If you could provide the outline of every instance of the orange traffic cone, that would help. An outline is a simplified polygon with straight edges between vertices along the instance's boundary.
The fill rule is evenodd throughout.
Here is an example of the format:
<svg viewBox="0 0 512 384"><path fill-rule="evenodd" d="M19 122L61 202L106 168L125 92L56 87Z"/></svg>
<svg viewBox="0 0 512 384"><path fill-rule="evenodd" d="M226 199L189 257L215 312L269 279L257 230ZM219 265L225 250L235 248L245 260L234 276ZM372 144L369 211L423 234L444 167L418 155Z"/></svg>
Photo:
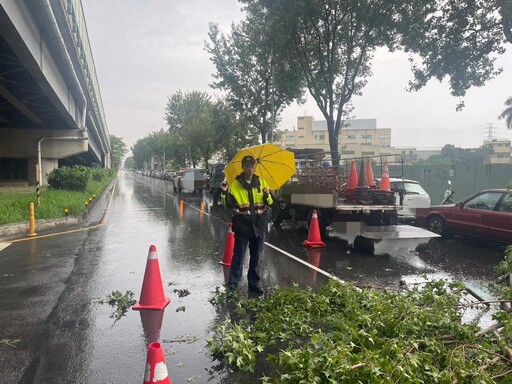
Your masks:
<svg viewBox="0 0 512 384"><path fill-rule="evenodd" d="M364 160L361 161L360 171L358 179L358 188L368 188L368 186L366 170L364 162Z"/></svg>
<svg viewBox="0 0 512 384"><path fill-rule="evenodd" d="M164 297L164 293L157 254L156 247L152 244L149 250L145 272L141 293L140 301L132 307L135 310L151 309L156 310L161 310L169 304L170 299Z"/></svg>
<svg viewBox="0 0 512 384"><path fill-rule="evenodd" d="M388 161L385 161L380 184L380 190L383 190L390 191L389 171L388 166Z"/></svg>
<svg viewBox="0 0 512 384"><path fill-rule="evenodd" d="M232 222L228 223L228 230L225 242L223 259L220 263L224 265L229 266L231 265L232 259L234 252L234 234L232 231Z"/></svg>
<svg viewBox="0 0 512 384"><path fill-rule="evenodd" d="M308 235L308 239L303 242L303 245L314 248L325 247L325 243L321 239L320 231L319 228L317 211L313 209Z"/></svg>
<svg viewBox="0 0 512 384"><path fill-rule="evenodd" d="M351 165L349 176L348 184L347 186L347 190L354 189L357 187L358 183L358 178L355 164L354 160L352 160Z"/></svg>
<svg viewBox="0 0 512 384"><path fill-rule="evenodd" d="M371 188L375 187L376 185L373 172L371 160L368 160L367 162L366 171L368 186Z"/></svg>
<svg viewBox="0 0 512 384"><path fill-rule="evenodd" d="M160 343L154 342L149 345L148 349L146 365L143 384L157 383L166 384L172 384L168 372L163 351Z"/></svg>

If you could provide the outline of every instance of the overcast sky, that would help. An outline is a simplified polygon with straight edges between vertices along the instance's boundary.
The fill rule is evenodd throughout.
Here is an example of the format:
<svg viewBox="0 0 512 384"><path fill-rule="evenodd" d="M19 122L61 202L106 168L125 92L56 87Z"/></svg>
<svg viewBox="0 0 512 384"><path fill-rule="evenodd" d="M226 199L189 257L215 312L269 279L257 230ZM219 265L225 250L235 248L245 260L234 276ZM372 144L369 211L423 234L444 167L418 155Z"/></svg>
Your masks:
<svg viewBox="0 0 512 384"><path fill-rule="evenodd" d="M231 23L241 21L242 15L237 0L82 0L91 45L108 125L110 133L123 138L128 147L152 132L165 128L163 117L167 98L180 89L184 92L205 91L215 98L220 96L219 92L210 88L215 70L204 47L210 21L218 24L228 34ZM406 54L378 51L373 62L373 76L363 91L363 95L353 99L355 109L353 113L355 118L376 118L378 128L392 128L392 146L415 146L419 148L442 147L445 143L461 147L478 147L491 134L496 138L512 139L512 130L507 130L504 121L496 117L503 111L505 99L512 96L512 45L509 45L508 52L498 59L504 73L484 87L471 89L464 100L466 106L462 112L454 111L458 100L450 96L448 86L434 81L419 92L409 93L404 90L411 76ZM324 119L310 96L306 105L289 107L283 113L279 129L295 129L298 116L311 115L317 120Z"/></svg>

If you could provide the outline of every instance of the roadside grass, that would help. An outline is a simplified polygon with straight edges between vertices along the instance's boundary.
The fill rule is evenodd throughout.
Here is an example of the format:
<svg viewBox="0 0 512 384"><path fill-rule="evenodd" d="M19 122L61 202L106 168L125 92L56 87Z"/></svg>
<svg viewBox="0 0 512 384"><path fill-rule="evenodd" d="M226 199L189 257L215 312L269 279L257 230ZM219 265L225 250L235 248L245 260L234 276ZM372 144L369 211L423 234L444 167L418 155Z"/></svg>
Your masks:
<svg viewBox="0 0 512 384"><path fill-rule="evenodd" d="M95 195L97 199L106 187L118 174L108 175L98 181L91 178L84 192L51 189L46 186L40 187L40 205L37 204L35 186L25 187L4 187L0 188L0 225L19 223L29 221L29 206L30 202L34 202L35 212L35 219L51 219L60 218L66 216L64 209L68 209L68 215L77 215L83 213L87 210L86 202Z"/></svg>

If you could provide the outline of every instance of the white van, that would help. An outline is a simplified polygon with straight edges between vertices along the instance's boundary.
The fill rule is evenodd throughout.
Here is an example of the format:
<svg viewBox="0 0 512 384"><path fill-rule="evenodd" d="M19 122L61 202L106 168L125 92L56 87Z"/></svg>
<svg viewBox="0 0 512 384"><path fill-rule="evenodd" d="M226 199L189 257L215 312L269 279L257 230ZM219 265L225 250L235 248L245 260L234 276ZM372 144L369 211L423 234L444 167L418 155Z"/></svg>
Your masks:
<svg viewBox="0 0 512 384"><path fill-rule="evenodd" d="M421 186L418 181L406 179L394 178L390 178L390 187L391 191L400 193L400 204L402 205L402 209L398 211L399 220L406 222L416 222L416 208L430 208L430 197L426 191ZM380 178L376 178L376 184L380 185Z"/></svg>

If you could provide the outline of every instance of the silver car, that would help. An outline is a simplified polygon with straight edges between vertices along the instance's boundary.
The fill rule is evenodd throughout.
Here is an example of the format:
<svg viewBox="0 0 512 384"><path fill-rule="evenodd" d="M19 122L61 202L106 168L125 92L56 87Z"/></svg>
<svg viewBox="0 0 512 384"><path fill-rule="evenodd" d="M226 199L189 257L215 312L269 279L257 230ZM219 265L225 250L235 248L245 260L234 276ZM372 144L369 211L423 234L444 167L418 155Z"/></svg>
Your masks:
<svg viewBox="0 0 512 384"><path fill-rule="evenodd" d="M400 197L400 204L403 208L398 211L399 220L406 222L416 222L416 210L419 208L430 208L430 197L426 191L421 186L418 181L398 178L390 178L390 190L398 193ZM380 179L376 179L377 186L380 184Z"/></svg>

